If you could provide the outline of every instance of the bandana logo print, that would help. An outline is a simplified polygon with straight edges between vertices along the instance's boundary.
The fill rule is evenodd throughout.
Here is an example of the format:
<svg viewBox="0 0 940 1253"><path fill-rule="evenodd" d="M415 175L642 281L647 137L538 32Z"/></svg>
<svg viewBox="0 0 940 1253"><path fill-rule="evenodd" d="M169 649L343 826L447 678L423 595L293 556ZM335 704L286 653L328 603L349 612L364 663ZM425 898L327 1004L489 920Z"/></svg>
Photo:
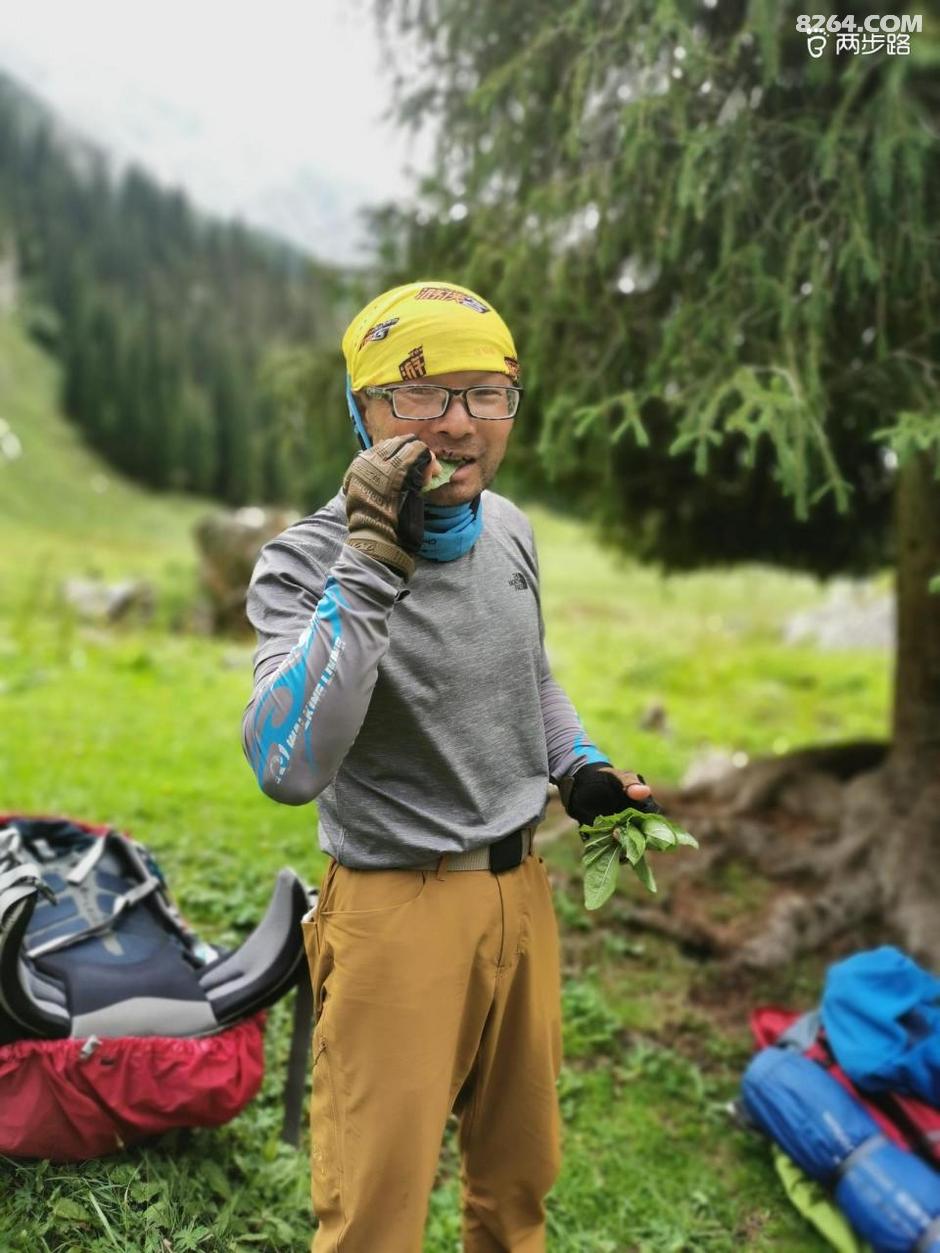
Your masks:
<svg viewBox="0 0 940 1253"><path fill-rule="evenodd" d="M453 301L482 314L489 312L489 307L473 297L450 288L429 286L421 289L415 296L415 300L432 300Z"/></svg>
<svg viewBox="0 0 940 1253"><path fill-rule="evenodd" d="M369 342L374 342L381 341L386 339L391 328L398 323L400 319L396 317L375 325L366 332L361 341L359 346L360 350Z"/></svg>
<svg viewBox="0 0 940 1253"><path fill-rule="evenodd" d="M423 350L423 344L412 350L404 360L399 363L400 376L404 380L411 380L421 378L427 374L427 370Z"/></svg>
<svg viewBox="0 0 940 1253"><path fill-rule="evenodd" d="M506 367L506 373L510 376L514 383L518 381L520 374L520 369L518 359L505 355L504 360Z"/></svg>

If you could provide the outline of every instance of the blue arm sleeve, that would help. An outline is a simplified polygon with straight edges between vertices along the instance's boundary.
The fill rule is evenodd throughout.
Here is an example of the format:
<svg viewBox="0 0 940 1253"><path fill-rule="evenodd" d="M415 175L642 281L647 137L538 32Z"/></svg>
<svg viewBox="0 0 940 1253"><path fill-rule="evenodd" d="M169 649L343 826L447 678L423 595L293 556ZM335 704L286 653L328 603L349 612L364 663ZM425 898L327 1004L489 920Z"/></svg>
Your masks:
<svg viewBox="0 0 940 1253"><path fill-rule="evenodd" d="M274 800L295 806L314 800L335 775L362 726L378 676L378 667L389 646L389 618L395 603L404 594L402 577L372 558L345 545L324 581L305 554L285 541L275 540L265 546L256 564L247 596L246 611L258 633L253 694L243 715L241 744L261 789Z"/></svg>

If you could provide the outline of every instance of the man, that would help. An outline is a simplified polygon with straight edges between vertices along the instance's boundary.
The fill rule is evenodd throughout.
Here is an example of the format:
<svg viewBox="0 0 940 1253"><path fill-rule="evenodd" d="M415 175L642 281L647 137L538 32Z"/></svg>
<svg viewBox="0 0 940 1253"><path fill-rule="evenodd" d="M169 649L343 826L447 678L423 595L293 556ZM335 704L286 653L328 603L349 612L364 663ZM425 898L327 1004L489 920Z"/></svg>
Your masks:
<svg viewBox="0 0 940 1253"><path fill-rule="evenodd" d="M560 943L548 876L531 840L545 812L548 779L556 781L568 814L582 822L634 805L656 807L639 775L614 769L588 737L545 657L535 538L523 512L489 488L504 455L521 396L515 345L504 322L488 302L453 283L427 282L401 286L379 296L353 320L343 339L350 413L361 447L333 500L264 546L251 580L246 610L258 633L254 690L243 721L244 750L266 795L290 805L319 800L319 844L330 858L314 916L304 924L315 1006L311 1116L314 1253L419 1253L447 1117L458 1114L463 1194L463 1241L467 1253L534 1253L545 1248L545 1198L559 1172L561 1131L556 1086L561 1064ZM447 484L423 493L442 463L461 464Z"/></svg>

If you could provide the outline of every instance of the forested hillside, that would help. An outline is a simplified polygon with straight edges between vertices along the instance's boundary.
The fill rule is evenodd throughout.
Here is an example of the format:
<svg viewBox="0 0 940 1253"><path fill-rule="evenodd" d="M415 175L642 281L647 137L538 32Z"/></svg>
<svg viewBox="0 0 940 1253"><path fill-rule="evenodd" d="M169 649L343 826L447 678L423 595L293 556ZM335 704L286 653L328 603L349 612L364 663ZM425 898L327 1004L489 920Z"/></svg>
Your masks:
<svg viewBox="0 0 940 1253"><path fill-rule="evenodd" d="M333 304L342 280L292 248L238 223L217 222L198 213L180 191L166 189L134 166L115 177L102 154L76 136L12 80L0 74L0 251L17 276L18 299L31 334L62 361L63 407L91 445L120 470L152 488L198 492L231 502L300 500L311 496L303 457L297 457L298 425L285 403L276 363L289 349L337 339Z"/></svg>

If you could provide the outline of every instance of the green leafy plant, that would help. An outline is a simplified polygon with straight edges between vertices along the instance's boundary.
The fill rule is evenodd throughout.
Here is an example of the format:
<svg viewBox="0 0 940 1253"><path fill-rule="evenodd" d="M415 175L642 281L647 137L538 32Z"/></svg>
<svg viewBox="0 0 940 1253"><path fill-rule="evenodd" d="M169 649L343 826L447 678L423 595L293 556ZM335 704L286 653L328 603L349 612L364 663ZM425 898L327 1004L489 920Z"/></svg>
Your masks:
<svg viewBox="0 0 940 1253"><path fill-rule="evenodd" d="M630 864L643 885L651 892L657 891L654 875L646 857L647 850L668 851L684 845L698 849L698 843L692 835L661 814L652 814L630 807L616 814L598 816L592 825L582 824L579 829L585 841L583 854L585 906L590 910L598 909L612 894L616 883L619 864Z"/></svg>
<svg viewBox="0 0 940 1253"><path fill-rule="evenodd" d="M440 459L441 471L430 480L421 490L423 494L431 491L447 483L452 477L459 467L460 463L455 461Z"/></svg>

